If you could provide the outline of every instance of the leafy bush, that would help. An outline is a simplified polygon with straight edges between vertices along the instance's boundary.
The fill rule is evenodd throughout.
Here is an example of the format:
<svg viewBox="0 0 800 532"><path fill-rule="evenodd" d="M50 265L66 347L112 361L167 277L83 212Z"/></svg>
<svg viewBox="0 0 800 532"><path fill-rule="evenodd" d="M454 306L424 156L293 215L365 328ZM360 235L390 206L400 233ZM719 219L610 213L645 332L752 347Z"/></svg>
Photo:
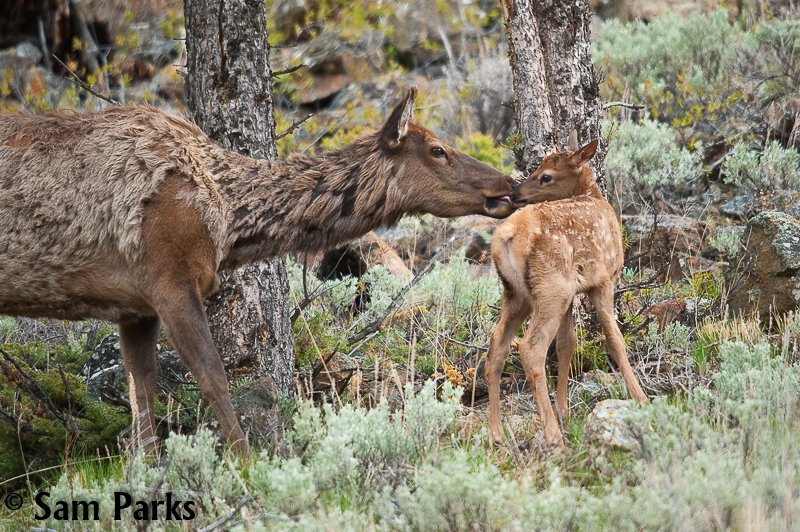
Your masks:
<svg viewBox="0 0 800 532"><path fill-rule="evenodd" d="M749 150L745 143L737 143L732 149L723 163L722 172L726 183L736 186L743 186L756 189L771 190L800 189L800 156L794 148L783 148L777 141L772 141L760 152Z"/></svg>
<svg viewBox="0 0 800 532"><path fill-rule="evenodd" d="M736 72L743 79L754 84L761 108L772 102L781 102L787 97L794 95L800 79L800 22L794 17L790 17L786 20L774 19L759 23L748 36L747 45L739 48L739 57Z"/></svg>
<svg viewBox="0 0 800 532"><path fill-rule="evenodd" d="M86 385L78 376L80 369L91 353L85 350L83 343L73 338L70 345L49 348L41 344L19 345L2 345L4 350L17 365L0 356L0 410L10 415L0 417L0 453L4 459L0 461L0 478L11 478L25 473L29 462L38 462L38 467L45 467L73 457L102 450L116 448L118 434L130 424L130 414L123 409L91 398Z"/></svg>
<svg viewBox="0 0 800 532"><path fill-rule="evenodd" d="M607 122L604 128L611 140L605 162L606 171L612 195L619 203L623 210L634 205L641 206L643 202L653 201L658 193L683 190L701 173L700 149L693 153L679 146L673 129L666 125L655 121L646 119L638 123L628 121L619 123Z"/></svg>
<svg viewBox="0 0 800 532"><path fill-rule="evenodd" d="M717 228L708 240L709 247L718 251L727 257L734 257L742 248L741 238L744 232L744 226L724 226Z"/></svg>
<svg viewBox="0 0 800 532"><path fill-rule="evenodd" d="M492 166L505 173L510 173L513 169L513 155L510 150L501 146L496 146L492 138L488 135L481 133L475 133L467 138L459 138L456 144L457 148L471 156Z"/></svg>
<svg viewBox="0 0 800 532"><path fill-rule="evenodd" d="M440 462L423 467L416 471L412 484L413 488L402 486L396 494L398 509L391 526L415 530L448 531L454 530L499 529L510 524L514 495L512 483L505 481L496 467L474 457L463 451L459 451L445 456Z"/></svg>
<svg viewBox="0 0 800 532"><path fill-rule="evenodd" d="M606 73L605 82L601 88L605 100L629 100L646 105L652 117L677 127L694 125L701 121L716 123L733 111L734 105L745 100L746 96L734 83L732 67L737 57L737 49L742 43L742 30L729 23L727 11L719 10L709 14L695 14L684 17L667 13L648 22L638 21L626 23L616 20L605 21L601 27L600 37L593 50L594 62Z"/></svg>
<svg viewBox="0 0 800 532"><path fill-rule="evenodd" d="M14 334L16 327L16 319L11 316L0 316L0 344L8 342L9 338Z"/></svg>
<svg viewBox="0 0 800 532"><path fill-rule="evenodd" d="M459 407L460 392L448 384L444 386L441 402L437 400L433 381L428 381L419 394L415 396L410 385L405 390L407 399L404 412L391 415L386 401L368 411L360 407L345 405L336 412L331 406L324 406L322 413L310 403L304 403L297 416L295 428L287 435L289 460L270 459L266 454L252 469L249 477L254 488L265 494L266 500L274 504L277 510L293 516L316 500L348 500L366 504L386 489L393 490L406 483L412 467L428 459L438 446L441 436L447 432ZM275 483L279 477L284 480Z"/></svg>

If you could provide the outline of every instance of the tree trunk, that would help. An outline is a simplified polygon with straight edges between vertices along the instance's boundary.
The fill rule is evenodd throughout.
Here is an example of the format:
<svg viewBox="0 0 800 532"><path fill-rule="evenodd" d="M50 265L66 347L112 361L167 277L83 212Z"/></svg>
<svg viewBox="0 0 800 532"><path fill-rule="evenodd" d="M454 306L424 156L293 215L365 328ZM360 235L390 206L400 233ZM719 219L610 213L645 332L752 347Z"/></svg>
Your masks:
<svg viewBox="0 0 800 532"><path fill-rule="evenodd" d="M266 28L266 8L264 0L185 0L188 106L196 123L219 144L252 157L274 159L277 155ZM262 384L270 379L278 393L291 394L293 390L294 353L289 311L288 279L282 260L274 260L263 264L248 266L222 276L221 290L209 300L207 311L213 336L228 371L229 380L245 375ZM245 414L244 425L248 420L258 416Z"/></svg>
<svg viewBox="0 0 800 532"><path fill-rule="evenodd" d="M591 59L589 41L591 14L588 0L502 0L504 12L515 96L514 108L522 142L522 159L516 163L526 175L535 169L547 153L565 148L568 136L573 129L577 129L579 140L583 143L599 137L602 111L599 90ZM599 157L595 156L592 164L601 187L605 192L602 165L605 149L601 142Z"/></svg>

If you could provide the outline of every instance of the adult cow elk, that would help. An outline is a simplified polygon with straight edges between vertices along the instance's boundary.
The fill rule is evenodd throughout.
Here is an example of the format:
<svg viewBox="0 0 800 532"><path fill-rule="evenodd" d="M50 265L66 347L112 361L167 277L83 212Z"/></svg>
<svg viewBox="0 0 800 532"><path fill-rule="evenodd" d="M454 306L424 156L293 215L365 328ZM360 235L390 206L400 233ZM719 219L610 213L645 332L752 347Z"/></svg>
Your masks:
<svg viewBox="0 0 800 532"><path fill-rule="evenodd" d="M277 161L255 160L217 146L192 123L149 107L120 107L90 114L0 115L0 314L69 319L96 318L118 322L138 442L152 441L155 431L153 408L156 366L155 345L160 323L213 409L228 443L247 453L248 443L232 408L224 367L211 337L202 301L219 287L218 271L294 252L317 251L363 234L376 227L391 225L405 214L428 213L447 218L477 213L501 219L513 212L511 179L491 167L447 146L426 129L411 122L417 89L412 88L379 131L363 136L341 150L312 157L299 156Z"/></svg>
<svg viewBox="0 0 800 532"><path fill-rule="evenodd" d="M500 376L513 338L524 321L530 317L530 323L522 340L520 356L528 383L532 390L547 444L564 445L558 419L551 405L545 374L545 362L548 349L555 337L558 363L556 406L563 419L568 415L567 385L571 361L575 353L577 340L572 303L576 294L587 293L598 315L611 357L620 369L630 395L639 403L647 400L630 366L623 337L616 323L613 300L615 285L623 264L623 252L620 223L613 208L603 197L587 164L596 152L597 139L579 149L574 132L567 151L548 155L537 169L516 190L515 203L530 204L512 215L495 230L492 245L492 257L505 290L499 320L492 332L486 366L486 377L489 390L489 431L492 442L498 443L504 440L500 419Z"/></svg>

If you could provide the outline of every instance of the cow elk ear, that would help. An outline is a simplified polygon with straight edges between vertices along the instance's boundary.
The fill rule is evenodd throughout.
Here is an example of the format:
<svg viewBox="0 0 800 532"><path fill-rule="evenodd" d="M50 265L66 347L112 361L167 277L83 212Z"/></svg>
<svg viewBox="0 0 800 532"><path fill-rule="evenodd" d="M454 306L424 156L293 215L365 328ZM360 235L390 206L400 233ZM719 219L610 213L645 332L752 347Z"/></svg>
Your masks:
<svg viewBox="0 0 800 532"><path fill-rule="evenodd" d="M582 166L588 162L595 154L598 146L598 139L593 140L581 148L573 151L577 152L572 156L572 161L574 165L578 167Z"/></svg>
<svg viewBox="0 0 800 532"><path fill-rule="evenodd" d="M412 86L408 91L404 99L393 111L382 130L382 136L390 147L396 147L408 133L409 127L413 117L414 105L417 95L417 90L416 86Z"/></svg>
<svg viewBox="0 0 800 532"><path fill-rule="evenodd" d="M568 150L574 152L578 151L579 147L578 142L577 130L573 129L570 134L568 140Z"/></svg>

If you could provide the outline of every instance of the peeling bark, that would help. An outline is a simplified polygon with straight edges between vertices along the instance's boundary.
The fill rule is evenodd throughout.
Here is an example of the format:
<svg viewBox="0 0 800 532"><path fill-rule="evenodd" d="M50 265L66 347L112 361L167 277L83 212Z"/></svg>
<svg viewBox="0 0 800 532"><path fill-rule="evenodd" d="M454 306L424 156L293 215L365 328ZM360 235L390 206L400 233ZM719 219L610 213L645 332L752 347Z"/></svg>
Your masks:
<svg viewBox="0 0 800 532"><path fill-rule="evenodd" d="M600 137L600 126L602 111L599 90L591 59L589 41L591 14L588 0L502 0L504 12L515 96L514 108L522 142L522 160L518 162L519 169L528 174L537 167L544 155L556 149L563 149L572 129L577 129L580 141L585 142ZM592 165L602 190L606 191L602 165L606 149L601 141L599 157L595 157Z"/></svg>
<svg viewBox="0 0 800 532"><path fill-rule="evenodd" d="M266 7L263 0L185 0L188 106L196 123L219 144L255 158L275 159L277 155L275 140L275 121L271 94L266 25ZM207 311L213 336L228 371L230 381L243 374L255 379L271 378L278 393L290 394L293 390L294 351L289 312L288 280L282 260L272 260L263 264L248 266L223 276L221 289L209 300Z"/></svg>

